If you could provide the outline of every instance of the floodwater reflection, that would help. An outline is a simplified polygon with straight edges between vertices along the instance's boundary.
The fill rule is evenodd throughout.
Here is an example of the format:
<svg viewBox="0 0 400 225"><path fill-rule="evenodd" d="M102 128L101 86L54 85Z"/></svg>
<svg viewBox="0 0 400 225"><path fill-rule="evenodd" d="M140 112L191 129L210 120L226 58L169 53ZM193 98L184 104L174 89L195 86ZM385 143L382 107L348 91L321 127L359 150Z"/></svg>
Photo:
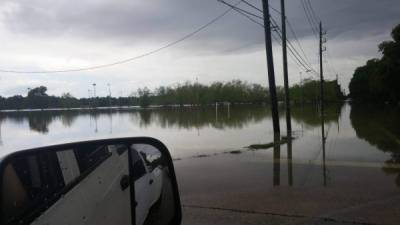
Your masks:
<svg viewBox="0 0 400 225"><path fill-rule="evenodd" d="M400 164L400 108L392 108L387 106L379 107L371 105L369 106L365 106L353 105L350 115L351 123L356 133L357 137L368 142L371 145L375 146L382 151L390 154L391 158L385 162L385 167L383 167L383 171L389 174L393 174L397 175L396 182L399 187L400 185L400 168L396 165Z"/></svg>
<svg viewBox="0 0 400 225"><path fill-rule="evenodd" d="M169 147L174 158L181 159L206 155L212 156L227 152L243 157L241 153L242 148L249 145L271 143L274 139L272 129L271 114L268 106L241 105L239 106L224 106L200 108L195 107L175 108L158 108L142 110L138 109L117 109L38 111L28 112L24 111L10 112L0 112L0 155L19 149L40 146L49 144L87 139L128 136L152 136L160 139ZM325 107L324 118L317 107L309 105L292 107L292 120L295 139L283 145L260 151L264 153L259 157L267 157L275 162L273 168L273 185L281 185L287 182L289 186L297 185L302 182L297 179L299 173L296 169L296 165L310 163L320 166L318 177L321 177L320 184L329 186L333 176L330 172L331 163L374 163L382 169L383 173L395 177L396 183L400 186L400 115L400 108L370 106L330 104ZM285 123L284 111L281 107L280 112L281 125ZM281 179L281 173L287 174L287 179ZM283 129L282 134L286 133Z"/></svg>
<svg viewBox="0 0 400 225"><path fill-rule="evenodd" d="M61 121L63 127L67 128L73 126L77 118L88 116L90 121L96 123L99 117L106 116L112 121L112 115L128 115L132 123L136 123L139 120L140 127L148 127L154 124L162 128L176 128L185 129L211 127L218 129L241 129L252 123L257 123L263 120L271 118L270 110L266 107L246 105L247 106L229 107L221 107L217 109L213 107L203 108L170 108L139 110L124 110L120 111L116 110L70 110L46 111L26 111L4 112L0 112L0 122L7 120L15 124L21 124L28 120L30 130L45 134L49 132L49 126L56 121ZM320 126L318 112L314 107L294 107L293 119L297 122L304 124L308 127L316 127ZM340 112L341 106L335 105L328 108L326 122L337 122ZM280 116L283 117L282 109Z"/></svg>

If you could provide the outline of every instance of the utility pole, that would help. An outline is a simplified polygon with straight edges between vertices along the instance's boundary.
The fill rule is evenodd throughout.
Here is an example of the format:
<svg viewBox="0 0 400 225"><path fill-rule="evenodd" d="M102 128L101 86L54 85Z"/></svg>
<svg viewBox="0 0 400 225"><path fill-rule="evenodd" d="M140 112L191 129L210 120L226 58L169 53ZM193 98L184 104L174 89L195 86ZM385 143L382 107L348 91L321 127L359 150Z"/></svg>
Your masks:
<svg viewBox="0 0 400 225"><path fill-rule="evenodd" d="M195 83L196 90L195 88L196 92L196 105L199 106L200 105L199 98L199 88L198 77L196 77L196 85Z"/></svg>
<svg viewBox="0 0 400 225"><path fill-rule="evenodd" d="M93 85L93 100L92 105L93 103L93 108L96 108L96 83L91 84Z"/></svg>
<svg viewBox="0 0 400 225"><path fill-rule="evenodd" d="M111 107L111 92L110 83L108 83L107 86L108 86L109 96L109 107Z"/></svg>
<svg viewBox="0 0 400 225"><path fill-rule="evenodd" d="M93 89L94 93L93 91L93 97L96 98L96 83L91 84L93 85Z"/></svg>
<svg viewBox="0 0 400 225"><path fill-rule="evenodd" d="M292 131L291 122L291 117L290 100L289 85L288 76L287 55L287 44L286 25L285 4L285 0L281 0L281 7L282 33L283 63L284 86L285 92L286 119L287 133L287 137L290 138L291 136L291 129Z"/></svg>
<svg viewBox="0 0 400 225"><path fill-rule="evenodd" d="M302 72L300 72L300 86L301 98L300 102L301 100L301 104L303 107L304 103L304 93L303 89L304 89L303 85Z"/></svg>
<svg viewBox="0 0 400 225"><path fill-rule="evenodd" d="M323 47L323 37L322 22L320 22L320 27L319 25L320 31L320 42L319 46L320 64L320 95L321 113L325 112L324 111L324 84L323 67L323 54L322 54L324 50Z"/></svg>
<svg viewBox="0 0 400 225"><path fill-rule="evenodd" d="M271 101L271 107L273 124L274 136L274 140L277 141L277 138L280 138L280 130L279 119L278 108L276 88L275 80L275 76L273 60L272 44L271 35L271 25L269 7L269 0L262 0L263 10L264 23L265 39L266 50L267 64L269 84L270 97Z"/></svg>
<svg viewBox="0 0 400 225"><path fill-rule="evenodd" d="M325 162L326 156L325 148L326 140L324 128L325 123L324 116L324 87L323 66L323 60L322 58L324 49L323 48L323 44L324 42L323 37L324 33L322 27L322 22L320 22L319 31L320 29L320 43L319 47L320 61L320 95L321 115L321 137L322 141L323 167L323 180L324 186L327 186L327 179L326 166Z"/></svg>
<svg viewBox="0 0 400 225"><path fill-rule="evenodd" d="M88 89L88 100L89 108L91 108L91 91L92 90Z"/></svg>
<svg viewBox="0 0 400 225"><path fill-rule="evenodd" d="M325 134L324 129L324 120L323 122L324 114L324 86L323 67L323 58L322 60L323 52L323 37L322 22L320 22L320 27L319 25L320 31L320 41L319 45L320 63L320 103L321 111L322 125L321 123L322 131L322 135L323 141L325 141L324 138Z"/></svg>

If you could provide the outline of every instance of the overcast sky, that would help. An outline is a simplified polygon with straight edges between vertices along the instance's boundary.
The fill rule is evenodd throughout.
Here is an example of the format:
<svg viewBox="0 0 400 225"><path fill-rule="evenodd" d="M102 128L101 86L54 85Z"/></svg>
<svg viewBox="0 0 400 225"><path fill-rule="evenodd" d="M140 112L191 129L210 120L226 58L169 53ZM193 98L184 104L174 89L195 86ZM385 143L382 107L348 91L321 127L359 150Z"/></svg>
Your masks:
<svg viewBox="0 0 400 225"><path fill-rule="evenodd" d="M78 1L64 0L0 0L0 69L24 71L43 71L73 69L110 63L146 53L181 38L190 33L224 12L228 7L215 0L83 0ZM162 85L169 85L187 81L195 81L197 77L199 82L207 84L216 81L224 81L238 79L267 85L267 78L263 28L232 10L215 23L185 41L152 55L122 65L96 70L67 73L20 74L0 73L0 95L7 96L18 94L26 95L27 88L41 85L48 86L49 94L56 95L66 92L78 97L86 97L92 83L96 82L98 95L103 96L108 94L107 83L111 83L112 96L127 95L144 86L152 88ZM340 82L346 90L355 68L362 65L370 58L380 57L377 46L380 42L390 39L390 30L400 22L400 0L310 0L316 13L321 19L327 32L327 44L328 54L324 53L326 78L333 79L338 72ZM287 16L296 33L309 61L316 70L318 67L318 42L312 31L301 4L301 0L287 0ZM281 48L278 42L274 42L274 55L277 84L283 85ZM289 69L289 81L292 85L300 81L299 68L290 60ZM270 0L271 6L280 10L279 0ZM261 14L242 3L238 7ZM261 0L247 0L250 2L261 8ZM272 16L280 22L279 14L272 11ZM295 39L290 41L300 51ZM312 75L303 72L303 79ZM238 0L225 0L234 4ZM289 31L289 38L293 37Z"/></svg>

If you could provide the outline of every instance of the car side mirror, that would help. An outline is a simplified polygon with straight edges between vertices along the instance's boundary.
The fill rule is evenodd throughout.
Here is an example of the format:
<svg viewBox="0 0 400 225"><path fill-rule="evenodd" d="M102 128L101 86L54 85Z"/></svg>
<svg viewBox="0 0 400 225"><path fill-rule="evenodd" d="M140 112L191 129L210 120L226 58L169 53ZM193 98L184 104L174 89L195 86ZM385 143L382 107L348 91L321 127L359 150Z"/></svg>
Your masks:
<svg viewBox="0 0 400 225"><path fill-rule="evenodd" d="M126 224L145 225L178 225L181 221L181 208L178 189L172 159L166 146L156 139L148 138L118 138L65 144L26 150L13 153L2 159L0 163L0 224L8 225L15 224L35 224L65 225L69 224L102 225Z"/></svg>

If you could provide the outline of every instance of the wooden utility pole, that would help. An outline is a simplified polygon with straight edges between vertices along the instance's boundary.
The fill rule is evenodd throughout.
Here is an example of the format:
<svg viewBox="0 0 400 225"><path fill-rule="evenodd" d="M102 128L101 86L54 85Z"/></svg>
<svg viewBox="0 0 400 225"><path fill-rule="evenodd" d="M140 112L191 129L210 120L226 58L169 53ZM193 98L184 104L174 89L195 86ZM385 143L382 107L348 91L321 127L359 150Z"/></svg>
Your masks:
<svg viewBox="0 0 400 225"><path fill-rule="evenodd" d="M291 129L292 131L291 122L291 117L290 100L289 85L288 76L287 55L287 42L286 25L285 4L285 0L281 0L281 12L282 34L282 38L283 66L284 83L285 97L286 116L287 136L289 139L291 136Z"/></svg>
<svg viewBox="0 0 400 225"><path fill-rule="evenodd" d="M271 103L272 118L273 122L274 137L275 139L280 137L280 130L279 119L278 108L276 88L275 80L275 76L273 60L272 44L271 33L271 24L269 8L269 0L262 0L263 10L264 21L265 41L266 49L267 63L268 73L269 87Z"/></svg>
<svg viewBox="0 0 400 225"><path fill-rule="evenodd" d="M319 46L320 62L320 95L321 113L325 112L324 111L324 85L323 68L323 58L322 60L323 54L323 37L322 22L320 22L320 27L319 25L320 31L320 42Z"/></svg>
<svg viewBox="0 0 400 225"><path fill-rule="evenodd" d="M322 60L323 53L323 37L322 22L320 22L320 27L319 25L320 31L320 42L319 46L320 62L320 100L321 114L321 118L325 117L324 116L324 86L323 67L323 58ZM325 133L324 132L324 123L323 121L321 125L322 127L322 137L324 138Z"/></svg>
<svg viewBox="0 0 400 225"><path fill-rule="evenodd" d="M324 87L323 66L323 60L322 58L324 49L323 48L323 42L324 44L323 38L324 32L323 34L322 26L322 22L320 22L319 31L320 29L320 44L319 48L320 60L320 96L321 116L321 133L322 145L323 175L323 182L325 187L327 184L326 164L325 163L326 158L325 147L326 140L324 128L325 123L324 118Z"/></svg>

